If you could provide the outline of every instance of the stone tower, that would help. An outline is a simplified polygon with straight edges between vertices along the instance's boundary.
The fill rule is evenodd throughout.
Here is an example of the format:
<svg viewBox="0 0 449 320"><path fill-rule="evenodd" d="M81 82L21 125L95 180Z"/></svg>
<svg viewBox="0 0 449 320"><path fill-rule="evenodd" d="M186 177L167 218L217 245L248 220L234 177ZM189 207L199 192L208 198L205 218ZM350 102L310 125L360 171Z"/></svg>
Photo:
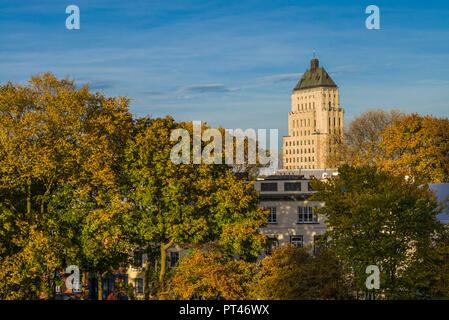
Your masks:
<svg viewBox="0 0 449 320"><path fill-rule="evenodd" d="M344 125L344 111L340 108L339 97L339 89L324 68L319 66L319 60L314 57L311 61L310 68L303 75L293 90L291 98L291 110L288 115L288 136L283 136L283 168L289 170L326 168L326 160L330 153L335 152L333 149L334 145L331 143L330 134L342 134Z"/></svg>

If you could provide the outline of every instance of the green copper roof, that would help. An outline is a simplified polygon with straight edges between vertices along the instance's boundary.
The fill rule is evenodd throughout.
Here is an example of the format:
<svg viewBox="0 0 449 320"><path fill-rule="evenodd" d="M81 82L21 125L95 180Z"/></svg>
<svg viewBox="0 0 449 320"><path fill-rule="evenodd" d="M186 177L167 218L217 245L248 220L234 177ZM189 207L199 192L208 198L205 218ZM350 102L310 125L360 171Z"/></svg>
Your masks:
<svg viewBox="0 0 449 320"><path fill-rule="evenodd" d="M306 70L306 71L301 78L294 89L294 91L299 90L308 89L318 87L338 87L335 83L331 78L324 68L319 67L319 60L315 58L311 60L311 65L310 69Z"/></svg>

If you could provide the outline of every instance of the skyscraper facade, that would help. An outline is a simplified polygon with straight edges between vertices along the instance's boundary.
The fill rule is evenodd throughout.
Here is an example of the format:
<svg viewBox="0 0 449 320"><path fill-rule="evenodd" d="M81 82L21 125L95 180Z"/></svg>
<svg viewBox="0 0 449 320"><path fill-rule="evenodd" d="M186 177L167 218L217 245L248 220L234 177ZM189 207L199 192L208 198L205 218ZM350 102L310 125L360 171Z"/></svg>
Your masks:
<svg viewBox="0 0 449 320"><path fill-rule="evenodd" d="M288 136L283 136L283 168L288 170L326 168L329 155L336 151L331 138L334 134L339 135L343 134L344 122L344 110L340 108L339 93L339 89L335 83L324 68L319 66L319 60L314 57L311 61L310 68L303 75L293 90L291 98L291 110L288 115Z"/></svg>

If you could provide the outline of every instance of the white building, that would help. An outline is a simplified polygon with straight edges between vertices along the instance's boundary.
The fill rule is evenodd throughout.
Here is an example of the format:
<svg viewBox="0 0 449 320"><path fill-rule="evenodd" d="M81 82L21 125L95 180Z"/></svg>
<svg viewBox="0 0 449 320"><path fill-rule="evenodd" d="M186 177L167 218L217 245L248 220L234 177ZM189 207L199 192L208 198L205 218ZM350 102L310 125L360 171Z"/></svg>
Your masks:
<svg viewBox="0 0 449 320"><path fill-rule="evenodd" d="M302 247L309 247L314 250L317 238L325 232L326 228L324 216L316 214L313 207L319 207L325 204L309 201L312 191L309 182L314 177L320 179L326 178L336 174L336 171L328 169L321 169L309 170L304 169L293 171L279 170L278 175L268 176L255 181L255 189L260 192L260 206L270 210L267 220L267 225L260 230L262 234L266 235L268 239L269 250L273 246L281 245L289 243Z"/></svg>

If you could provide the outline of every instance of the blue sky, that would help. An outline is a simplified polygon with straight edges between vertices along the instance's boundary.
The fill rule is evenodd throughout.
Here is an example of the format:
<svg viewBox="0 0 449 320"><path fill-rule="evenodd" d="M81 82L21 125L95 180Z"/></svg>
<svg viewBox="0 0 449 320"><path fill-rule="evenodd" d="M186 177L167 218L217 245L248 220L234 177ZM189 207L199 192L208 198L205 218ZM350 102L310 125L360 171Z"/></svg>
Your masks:
<svg viewBox="0 0 449 320"><path fill-rule="evenodd" d="M104 89L106 95L126 95L132 99L131 112L137 115L165 116L169 114L180 120L203 120L212 125L230 128L278 128L280 136L287 134L287 113L290 109L291 91L308 65L315 47L318 57L340 88L341 106L345 109L346 125L356 115L371 108L397 109L446 117L449 112L449 6L448 0L434 1L371 1L244 1L145 1L141 0L117 1L69 1L1 0L0 5L0 81L24 82L33 74L50 71L61 77L68 75L81 83L89 82L94 90ZM380 8L381 30L366 30L365 25L365 8L372 3ZM71 4L79 6L81 14L81 30L67 30L65 8Z"/></svg>

